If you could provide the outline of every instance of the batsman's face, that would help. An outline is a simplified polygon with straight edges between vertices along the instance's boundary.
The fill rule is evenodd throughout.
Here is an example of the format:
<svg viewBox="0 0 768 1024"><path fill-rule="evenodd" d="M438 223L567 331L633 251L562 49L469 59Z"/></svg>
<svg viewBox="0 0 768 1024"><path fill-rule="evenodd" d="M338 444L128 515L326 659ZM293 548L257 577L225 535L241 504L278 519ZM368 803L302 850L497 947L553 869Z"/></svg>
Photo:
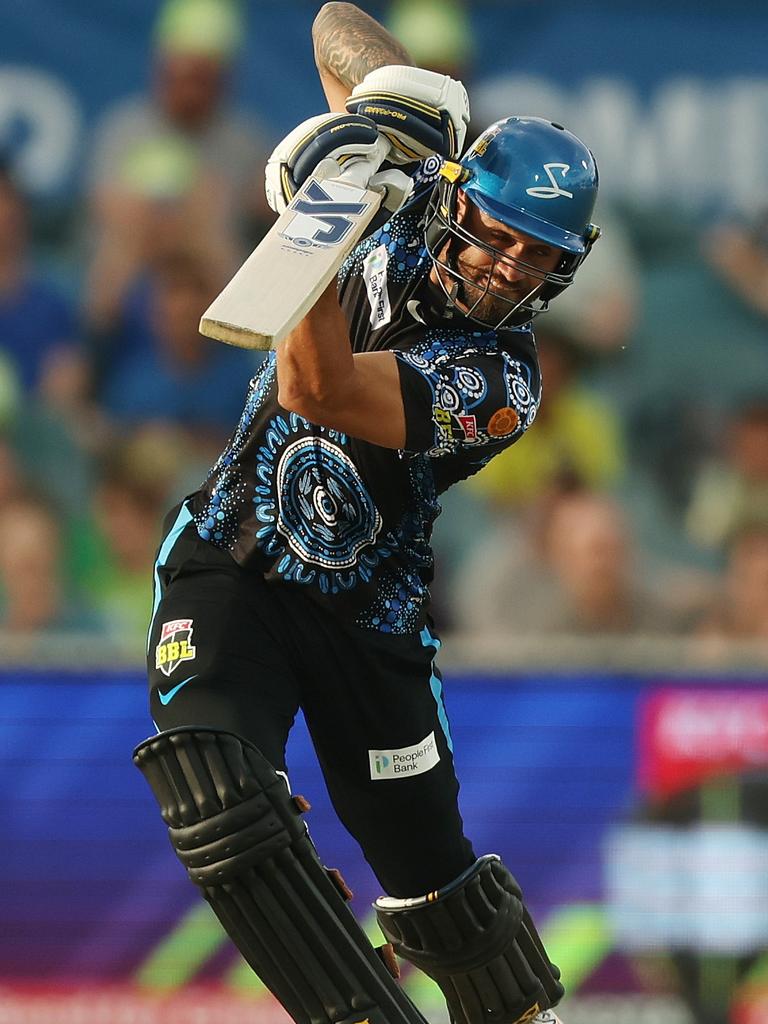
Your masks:
<svg viewBox="0 0 768 1024"><path fill-rule="evenodd" d="M472 284L464 286L456 300L457 305L471 311L473 316L489 322L503 318L510 310L510 303L514 305L534 298L544 282L544 275L555 270L559 264L563 254L561 249L551 246L493 219L468 199L462 190L457 191L457 219L462 228L478 239L488 250L475 245L460 243L454 259L459 273Z"/></svg>

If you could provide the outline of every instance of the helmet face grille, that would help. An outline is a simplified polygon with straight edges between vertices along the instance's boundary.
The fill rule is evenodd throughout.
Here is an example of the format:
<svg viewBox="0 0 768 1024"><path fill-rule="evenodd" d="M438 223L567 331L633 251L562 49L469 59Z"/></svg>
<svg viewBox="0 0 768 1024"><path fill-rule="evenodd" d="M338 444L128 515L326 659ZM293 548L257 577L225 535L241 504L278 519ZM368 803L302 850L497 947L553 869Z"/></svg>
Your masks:
<svg viewBox="0 0 768 1024"><path fill-rule="evenodd" d="M520 327L548 308L549 301L571 284L576 270L589 251L589 244L582 245L582 252L577 254L564 251L556 270L545 271L506 253L476 236L459 223L456 213L457 190L461 185L443 178L434 191L427 212L425 227L425 245L436 269L436 277L449 302L462 315L474 320L483 326L495 329ZM497 267L505 265L513 268L534 282L529 292L521 297L513 298L491 287ZM459 270L456 258L457 249L470 245L480 249L489 259L485 283L469 278Z"/></svg>

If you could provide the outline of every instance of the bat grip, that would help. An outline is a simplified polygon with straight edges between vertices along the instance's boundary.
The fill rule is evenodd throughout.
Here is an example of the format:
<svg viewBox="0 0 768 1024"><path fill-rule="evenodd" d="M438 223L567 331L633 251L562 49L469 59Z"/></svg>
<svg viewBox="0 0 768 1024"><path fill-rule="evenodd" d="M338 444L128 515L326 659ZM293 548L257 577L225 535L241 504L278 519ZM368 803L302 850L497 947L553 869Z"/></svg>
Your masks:
<svg viewBox="0 0 768 1024"><path fill-rule="evenodd" d="M373 153L366 157L356 158L347 162L339 176L339 179L362 188L367 188L370 177L377 171L386 158L390 150L390 142L383 136L379 134Z"/></svg>

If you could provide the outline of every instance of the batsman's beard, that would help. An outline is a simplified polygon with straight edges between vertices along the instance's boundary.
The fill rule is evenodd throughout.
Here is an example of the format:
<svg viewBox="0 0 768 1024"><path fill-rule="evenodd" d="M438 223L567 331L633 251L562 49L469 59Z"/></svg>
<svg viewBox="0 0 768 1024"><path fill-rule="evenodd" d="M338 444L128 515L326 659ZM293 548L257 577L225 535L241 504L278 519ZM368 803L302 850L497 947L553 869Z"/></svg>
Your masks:
<svg viewBox="0 0 768 1024"><path fill-rule="evenodd" d="M441 275L448 294L459 311L487 324L499 326L509 317L534 298L544 282L537 282L530 288L528 280L515 285L498 278L494 279L492 267L487 270L479 269L460 255L453 263L452 269L460 278L452 276L445 267L437 266L437 272Z"/></svg>

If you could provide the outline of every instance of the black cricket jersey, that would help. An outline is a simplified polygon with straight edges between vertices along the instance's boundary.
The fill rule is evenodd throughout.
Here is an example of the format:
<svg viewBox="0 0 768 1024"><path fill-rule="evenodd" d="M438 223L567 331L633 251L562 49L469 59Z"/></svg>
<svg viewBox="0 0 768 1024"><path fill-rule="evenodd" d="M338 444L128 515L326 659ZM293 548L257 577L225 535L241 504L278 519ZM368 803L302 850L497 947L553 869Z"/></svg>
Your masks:
<svg viewBox="0 0 768 1024"><path fill-rule="evenodd" d="M423 241L425 212L441 162L431 157L416 168L414 196L402 210L356 246L339 271L339 296L354 352L393 350L397 356L406 420L406 445L401 451L384 448L314 424L278 405L275 353L271 351L250 383L245 407L237 427L202 488L192 497L191 507L199 536L276 585L296 587L361 628L404 635L420 631L425 623L433 565L429 536L440 509L438 495L453 483L471 475L522 435L536 415L542 386L531 329L493 331L460 316L446 315L445 302L436 301L436 286L427 280L432 263Z"/></svg>

